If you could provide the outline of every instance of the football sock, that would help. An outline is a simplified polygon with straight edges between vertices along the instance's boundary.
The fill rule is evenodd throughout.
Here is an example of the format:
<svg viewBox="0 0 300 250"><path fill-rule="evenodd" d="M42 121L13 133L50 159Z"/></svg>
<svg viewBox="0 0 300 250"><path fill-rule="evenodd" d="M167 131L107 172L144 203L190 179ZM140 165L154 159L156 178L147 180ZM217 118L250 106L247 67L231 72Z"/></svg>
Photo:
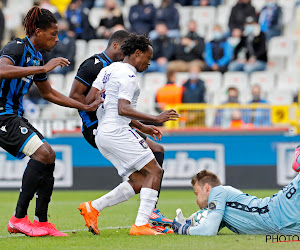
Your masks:
<svg viewBox="0 0 300 250"><path fill-rule="evenodd" d="M46 165L38 161L31 159L30 159L24 172L22 180L22 185L20 191L20 193L15 212L15 217L18 218L24 218L27 214L28 207L30 202L38 188L38 187L43 175L43 170L46 166Z"/></svg>
<svg viewBox="0 0 300 250"><path fill-rule="evenodd" d="M138 212L135 223L136 226L141 226L147 224L153 210L157 201L158 197L158 191L148 188L142 188L140 192L140 205L138 211Z"/></svg>
<svg viewBox="0 0 300 250"><path fill-rule="evenodd" d="M134 196L135 192L131 185L127 181L122 183L115 188L111 191L98 199L95 200L91 202L92 206L98 211L100 211L107 207L109 207L128 200L130 198Z"/></svg>
<svg viewBox="0 0 300 250"><path fill-rule="evenodd" d="M55 166L55 163L51 164L47 164L45 168L44 167L43 177L41 181L37 190L36 197L36 201L35 220L36 220L40 222L46 222L47 220L48 206L51 199L51 196L53 191L54 183L54 179L53 174Z"/></svg>
<svg viewBox="0 0 300 250"><path fill-rule="evenodd" d="M153 152L154 155L158 163L161 167L162 168L164 159L164 153L163 153L159 151L157 152ZM161 186L163 178L164 172L163 168L162 170L163 172L162 171L162 175L160 183L158 190L158 197L159 199L160 194ZM156 203L155 205L155 209L157 207L158 199Z"/></svg>

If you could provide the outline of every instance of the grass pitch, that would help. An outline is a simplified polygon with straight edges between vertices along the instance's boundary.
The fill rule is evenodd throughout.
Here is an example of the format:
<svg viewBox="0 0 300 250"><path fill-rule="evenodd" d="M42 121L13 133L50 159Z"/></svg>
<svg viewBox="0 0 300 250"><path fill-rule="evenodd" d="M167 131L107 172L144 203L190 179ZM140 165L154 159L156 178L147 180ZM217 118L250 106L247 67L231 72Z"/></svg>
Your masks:
<svg viewBox="0 0 300 250"><path fill-rule="evenodd" d="M266 236L246 235L236 235L227 229L222 229L218 236L209 237L173 235L159 236L129 236L129 231L132 224L135 219L139 204L139 197L138 195L125 202L113 207L105 209L101 214L98 221L101 235L96 236L87 231L84 221L77 208L80 203L86 201L95 199L106 193L105 191L54 191L49 210L49 221L56 224L57 228L62 231L68 233L71 237L51 237L47 236L38 238L28 237L19 234L11 235L7 232L6 227L7 223L15 208L18 196L18 192L10 191L0 191L0 249L9 249L13 248L30 249L46 249L50 248L61 249L75 248L86 249L194 249L275 249L300 249L300 242L280 243L266 243ZM184 215L187 216L198 210L195 201L195 197L192 190L162 190L158 206L164 215L172 219L175 217L175 212L178 207L182 208ZM272 196L277 190L253 190L246 192L259 197ZM29 212L29 218L33 221L35 200L32 200Z"/></svg>

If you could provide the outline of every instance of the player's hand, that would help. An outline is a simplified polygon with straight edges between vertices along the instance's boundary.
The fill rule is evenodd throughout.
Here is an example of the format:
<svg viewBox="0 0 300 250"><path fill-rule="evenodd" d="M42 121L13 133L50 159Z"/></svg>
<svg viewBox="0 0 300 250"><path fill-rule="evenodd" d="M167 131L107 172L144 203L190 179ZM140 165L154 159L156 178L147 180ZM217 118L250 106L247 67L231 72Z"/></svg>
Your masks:
<svg viewBox="0 0 300 250"><path fill-rule="evenodd" d="M156 116L156 122L161 123L168 121L175 120L180 117L180 113L179 115L174 109L169 109L171 110L166 110L161 113L160 114Z"/></svg>
<svg viewBox="0 0 300 250"><path fill-rule="evenodd" d="M185 224L181 223L178 221L176 221L176 217L173 221L172 226L172 228L175 234L182 235L187 235L188 233L188 231L191 225L191 220L187 220Z"/></svg>
<svg viewBox="0 0 300 250"><path fill-rule="evenodd" d="M43 66L42 66L45 70L46 73L52 70L58 66L62 67L64 66L68 66L70 65L70 61L67 59L62 57L59 57L51 59L48 63Z"/></svg>
<svg viewBox="0 0 300 250"><path fill-rule="evenodd" d="M186 223L186 219L183 215L182 211L179 207L176 211L176 216L174 220L175 220L181 224L185 224Z"/></svg>
<svg viewBox="0 0 300 250"><path fill-rule="evenodd" d="M157 139L160 141L163 134L161 130L155 126L151 125L144 125L142 126L144 127L140 128L141 132L142 132L149 135L153 138L154 141L157 141Z"/></svg>
<svg viewBox="0 0 300 250"><path fill-rule="evenodd" d="M105 92L105 89L103 89L101 90L96 93L95 100L94 102L88 105L85 105L86 108L83 110L89 112L97 110L97 109L99 105L100 104L104 102L104 100L101 96L101 94Z"/></svg>

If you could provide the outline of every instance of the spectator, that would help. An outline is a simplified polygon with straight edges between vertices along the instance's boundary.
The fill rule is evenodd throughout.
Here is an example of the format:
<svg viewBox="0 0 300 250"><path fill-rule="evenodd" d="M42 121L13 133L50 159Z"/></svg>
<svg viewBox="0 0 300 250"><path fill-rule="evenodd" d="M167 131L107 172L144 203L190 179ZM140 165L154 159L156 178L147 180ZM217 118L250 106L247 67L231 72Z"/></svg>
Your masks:
<svg viewBox="0 0 300 250"><path fill-rule="evenodd" d="M167 69L168 63L169 59L170 60L174 53L174 44L172 40L167 35L168 31L167 26L163 23L158 23L156 26L156 31L159 36L155 39L154 38L152 42L153 52L153 56L150 64L147 70L147 72L154 72L156 71L165 73Z"/></svg>
<svg viewBox="0 0 300 250"><path fill-rule="evenodd" d="M147 1L148 0L138 0L138 4L131 6L129 14L129 19L131 27L131 31L137 34L144 34L148 35L149 32L154 29L155 25L155 16L156 10L152 3Z"/></svg>
<svg viewBox="0 0 300 250"><path fill-rule="evenodd" d="M259 107L261 108L255 108L251 110L245 110L244 115L244 120L246 123L250 123L254 125L254 127L263 127L270 126L271 122L270 121L270 109ZM250 101L250 104L260 103L261 104L265 104L269 103L265 100L261 98L261 87L257 84L252 86L252 101Z"/></svg>
<svg viewBox="0 0 300 250"><path fill-rule="evenodd" d="M62 19L58 21L58 28L59 30L58 35L59 41L55 47L51 50L50 55L50 60L51 58L62 57L67 58L70 62L70 66L66 67L62 67L58 66L54 70L50 72L56 74L61 74L65 75L69 72L73 71L74 69L75 60L76 46L75 41L74 32L69 31L68 21Z"/></svg>
<svg viewBox="0 0 300 250"><path fill-rule="evenodd" d="M189 6L193 5L193 1L195 0L176 0L173 2L180 4L182 6Z"/></svg>
<svg viewBox="0 0 300 250"><path fill-rule="evenodd" d="M221 26L217 25L214 28L213 36L214 38L212 41L206 44L205 55L205 62L207 66L207 70L214 71L219 71L223 73L227 71L227 67L232 58L233 54L233 52L232 48L225 37L223 35Z"/></svg>
<svg viewBox="0 0 300 250"><path fill-rule="evenodd" d="M83 8L92 9L94 6L95 0L83 0L82 6Z"/></svg>
<svg viewBox="0 0 300 250"><path fill-rule="evenodd" d="M281 7L277 4L276 0L267 0L266 4L263 8L259 16L259 23L261 27L262 32L266 33L266 38L268 42L272 37L279 36L281 35L283 26L283 22L282 11Z"/></svg>
<svg viewBox="0 0 300 250"><path fill-rule="evenodd" d="M248 17L245 24L245 28L244 32L240 42L237 46L234 51L234 60L229 64L228 69L230 71L244 71L249 74L255 71L263 71L266 69L267 59L267 55L265 33L261 32L260 27L256 21L252 17Z"/></svg>
<svg viewBox="0 0 300 250"><path fill-rule="evenodd" d="M170 62L168 68L171 70L175 70L179 72L188 72L191 64L196 64L203 70L205 67L204 59L203 58L203 54L205 50L205 43L204 38L199 36L196 31L197 29L197 25L195 21L191 20L188 25L189 30L186 36L180 39L180 43L175 45L175 49L174 58L175 60Z"/></svg>
<svg viewBox="0 0 300 250"><path fill-rule="evenodd" d="M82 8L82 4L81 0L73 0L70 4L66 13L66 18L69 23L70 30L74 32L75 32L75 38L78 39L83 39L87 41L91 39L95 39L96 38L94 29L93 28L90 24L88 19L88 15L84 12Z"/></svg>
<svg viewBox="0 0 300 250"><path fill-rule="evenodd" d="M179 26L179 14L177 9L176 9L172 0L162 0L161 6L156 10L155 23L155 24L160 23L165 23L168 29L168 36L174 38L178 38L180 37ZM149 36L152 40L155 39L158 35L155 31L155 30L151 32L150 31Z"/></svg>
<svg viewBox="0 0 300 250"><path fill-rule="evenodd" d="M106 0L105 5L105 10L101 19L99 26L97 30L97 35L99 38L108 39L112 34L113 33L116 26L123 26L124 28L124 23L122 13L120 8L117 4L115 0Z"/></svg>
<svg viewBox="0 0 300 250"><path fill-rule="evenodd" d="M193 5L196 6L215 6L215 7L220 5L221 3L222 5L223 0L193 0Z"/></svg>
<svg viewBox="0 0 300 250"><path fill-rule="evenodd" d="M166 105L174 105L182 103L182 87L180 87L175 84L176 80L176 71L168 71L166 75L167 75L167 81L166 85L161 88L157 91L156 98L156 104L157 102L156 111L161 112L165 109Z"/></svg>
<svg viewBox="0 0 300 250"><path fill-rule="evenodd" d="M216 118L215 119L214 126L219 127L227 128L230 127L231 123L233 107L232 109L231 107L227 108L226 107L220 110L217 110ZM238 104L239 102L239 94L238 89L234 87L229 87L227 93L227 101L224 103L222 104Z"/></svg>
<svg viewBox="0 0 300 250"><path fill-rule="evenodd" d="M205 84L203 80L199 79L200 68L196 65L192 65L190 68L189 73L189 78L186 83L183 84L182 97L182 103L205 103L205 95L206 91Z"/></svg>
<svg viewBox="0 0 300 250"><path fill-rule="evenodd" d="M240 43L243 32L241 29L235 28L234 28L231 33L231 35L227 40L230 45L232 48L234 50L236 46Z"/></svg>
<svg viewBox="0 0 300 250"><path fill-rule="evenodd" d="M106 0L95 0L94 3L94 7L97 8L104 8L105 6L105 4ZM124 1L122 0L116 0L116 1L119 6L123 6L124 5Z"/></svg>
<svg viewBox="0 0 300 250"><path fill-rule="evenodd" d="M256 19L256 15L255 8L251 5L250 0L238 0L238 2L232 9L229 19L229 28L231 32L234 28L237 28L243 30L244 28L244 24L246 20L246 18L250 16Z"/></svg>

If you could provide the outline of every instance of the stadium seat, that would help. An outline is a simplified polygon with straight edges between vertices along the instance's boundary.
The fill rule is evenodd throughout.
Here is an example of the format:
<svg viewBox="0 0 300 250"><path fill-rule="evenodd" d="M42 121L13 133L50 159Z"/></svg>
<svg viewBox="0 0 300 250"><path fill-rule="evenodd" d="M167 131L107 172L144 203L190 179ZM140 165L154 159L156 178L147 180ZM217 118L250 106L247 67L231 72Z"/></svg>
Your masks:
<svg viewBox="0 0 300 250"><path fill-rule="evenodd" d="M277 72L280 71L285 70L286 62L285 64L286 59L281 57L270 57L268 58L267 71Z"/></svg>
<svg viewBox="0 0 300 250"><path fill-rule="evenodd" d="M223 85L225 89L228 89L230 87L235 87L241 92L247 88L248 88L248 75L244 72L225 72L224 75Z"/></svg>
<svg viewBox="0 0 300 250"><path fill-rule="evenodd" d="M22 20L21 13L17 12L13 9L9 8L5 8L4 7L3 12L5 19L5 30L14 30L18 29L18 27L22 24Z"/></svg>
<svg viewBox="0 0 300 250"><path fill-rule="evenodd" d="M49 78L50 83L53 88L60 92L64 90L64 82L65 78L64 75L60 74L49 74L48 78Z"/></svg>
<svg viewBox="0 0 300 250"><path fill-rule="evenodd" d="M287 71L292 72L290 71L295 71L299 70L300 66L300 63L298 53L288 58L287 63Z"/></svg>
<svg viewBox="0 0 300 250"><path fill-rule="evenodd" d="M228 26L228 22L231 11L231 7L227 5L219 5L217 9L217 18L216 23L222 27L223 31L224 32L228 31L229 27Z"/></svg>
<svg viewBox="0 0 300 250"><path fill-rule="evenodd" d="M125 6L130 8L131 6L137 4L138 2L138 0L126 0L125 2L124 0L124 4L123 8Z"/></svg>
<svg viewBox="0 0 300 250"><path fill-rule="evenodd" d="M287 25L287 24L293 20L293 15L294 9L290 7L282 7L283 19L283 24Z"/></svg>
<svg viewBox="0 0 300 250"><path fill-rule="evenodd" d="M73 82L77 73L77 70L75 70L73 71L68 73L65 77L65 82L63 92L64 93L68 96L70 92Z"/></svg>
<svg viewBox="0 0 300 250"><path fill-rule="evenodd" d="M100 53L104 51L107 45L107 40L105 39L93 39L88 42L87 49L86 58L87 58L95 54Z"/></svg>
<svg viewBox="0 0 300 250"><path fill-rule="evenodd" d="M230 6L232 8L233 5L234 7L237 3L237 0L224 0L224 5Z"/></svg>
<svg viewBox="0 0 300 250"><path fill-rule="evenodd" d="M260 12L265 5L266 4L266 0L252 0L251 3L255 8L256 12Z"/></svg>
<svg viewBox="0 0 300 250"><path fill-rule="evenodd" d="M268 100L270 104L277 105L282 105L291 104L293 101L293 96L291 92L287 90L283 91L284 90L273 90L268 93L268 97L267 100Z"/></svg>
<svg viewBox="0 0 300 250"><path fill-rule="evenodd" d="M285 7L294 8L296 1L294 0L278 0L277 3L278 1L278 5L282 6L280 7Z"/></svg>
<svg viewBox="0 0 300 250"><path fill-rule="evenodd" d="M6 8L9 9L10 9L15 13L20 13L24 15L25 15L34 4L34 0L29 0L23 1L25 0L9 0L8 2L7 0L7 4Z"/></svg>
<svg viewBox="0 0 300 250"><path fill-rule="evenodd" d="M215 22L216 8L211 6L207 6L209 7L193 7L192 10L192 19L196 20L199 27L200 26L213 26Z"/></svg>
<svg viewBox="0 0 300 250"><path fill-rule="evenodd" d="M141 91L141 92L138 99L137 106L137 110L150 114L154 114L158 113L155 110L155 103L156 91L149 89L147 91L145 90Z"/></svg>
<svg viewBox="0 0 300 250"><path fill-rule="evenodd" d="M176 5L176 7L179 13L179 23L180 27L181 35L184 36L187 34L188 30L188 23L191 19L192 10L192 6L184 6Z"/></svg>
<svg viewBox="0 0 300 250"><path fill-rule="evenodd" d="M104 9L105 8L92 8L90 11L88 17L89 15L89 21L91 25L95 28L99 28L98 27L100 23L101 17L103 15Z"/></svg>
<svg viewBox="0 0 300 250"><path fill-rule="evenodd" d="M280 72L278 73L277 82L277 89L280 90L286 90L290 91L295 94L298 92L299 88L299 72L295 71L296 72Z"/></svg>
<svg viewBox="0 0 300 250"><path fill-rule="evenodd" d="M163 73L149 73L145 74L143 81L144 90L149 91L153 90L155 92L161 87L165 85L166 83L166 75Z"/></svg>
<svg viewBox="0 0 300 250"><path fill-rule="evenodd" d="M130 8L126 6L124 6L120 9L122 10L122 15L124 23L124 26L129 30L130 30L130 26L129 17Z"/></svg>
<svg viewBox="0 0 300 250"><path fill-rule="evenodd" d="M269 72L263 71L265 72L255 72L251 74L250 79L250 85L252 86L258 84L261 88L263 92L267 92L270 90L274 89L275 83L275 77L273 72Z"/></svg>
<svg viewBox="0 0 300 250"><path fill-rule="evenodd" d="M86 41L81 39L77 39L76 42L76 49L75 60L79 59L79 60L86 57L87 42Z"/></svg>
<svg viewBox="0 0 300 250"><path fill-rule="evenodd" d="M270 40L269 44L268 55L270 57L286 57L290 56L293 52L293 44L292 40L287 37L280 36L282 37L274 37Z"/></svg>
<svg viewBox="0 0 300 250"><path fill-rule="evenodd" d="M219 72L202 72L198 75L200 75L200 79L202 79L205 83L205 84L207 91L212 91L212 92L216 91L221 88L222 80L222 74Z"/></svg>

